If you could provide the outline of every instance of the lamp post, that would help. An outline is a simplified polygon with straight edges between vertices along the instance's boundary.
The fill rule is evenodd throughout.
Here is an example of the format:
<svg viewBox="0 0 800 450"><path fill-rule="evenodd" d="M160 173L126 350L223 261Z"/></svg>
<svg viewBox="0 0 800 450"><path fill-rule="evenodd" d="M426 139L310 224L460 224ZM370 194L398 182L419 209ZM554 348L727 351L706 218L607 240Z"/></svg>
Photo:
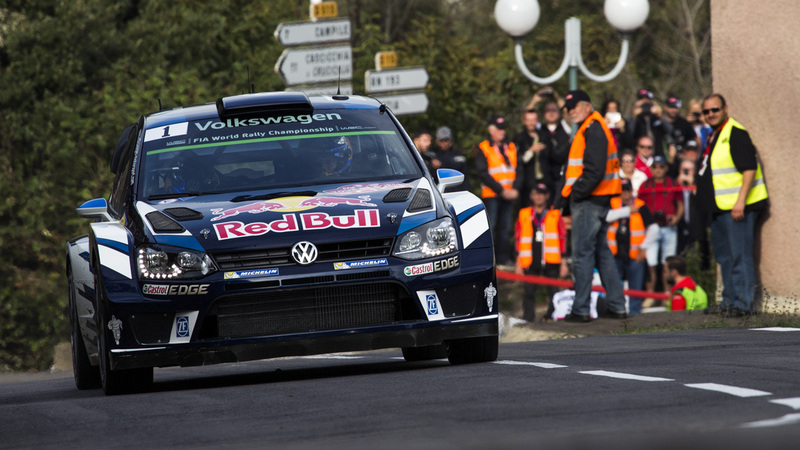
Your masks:
<svg viewBox="0 0 800 450"><path fill-rule="evenodd" d="M551 76L544 78L537 77L531 73L525 64L522 53L522 38L533 29L538 22L540 11L538 0L498 0L495 6L495 19L501 29L514 38L516 61L523 74L532 82L542 85L550 84L560 79L569 69L569 90L577 89L577 81L578 69L592 81L605 82L612 80L620 73L628 57L630 33L640 27L646 19L649 12L649 4L647 0L605 0L604 13L609 23L622 33L622 45L618 62L610 72L604 75L597 75L588 70L582 59L581 48L580 19L572 17L565 21L565 56L559 69Z"/></svg>

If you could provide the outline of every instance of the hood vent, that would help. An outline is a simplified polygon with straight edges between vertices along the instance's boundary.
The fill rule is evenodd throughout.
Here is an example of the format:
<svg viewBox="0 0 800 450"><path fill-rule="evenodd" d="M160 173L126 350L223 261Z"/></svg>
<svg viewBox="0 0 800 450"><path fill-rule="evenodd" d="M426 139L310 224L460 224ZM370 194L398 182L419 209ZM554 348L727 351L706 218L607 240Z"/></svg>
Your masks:
<svg viewBox="0 0 800 450"><path fill-rule="evenodd" d="M154 231L158 233L181 233L185 231L185 228L164 214L158 211L154 211L149 213L145 216L152 226Z"/></svg>
<svg viewBox="0 0 800 450"><path fill-rule="evenodd" d="M168 208L163 211L168 214L168 215L180 221L198 220L203 219L203 214L199 212L189 208L181 207L176 208Z"/></svg>
<svg viewBox="0 0 800 450"><path fill-rule="evenodd" d="M427 210L432 208L433 205L430 191L427 189L418 189L409 205L407 209L408 212L414 212Z"/></svg>
<svg viewBox="0 0 800 450"><path fill-rule="evenodd" d="M383 199L383 202L387 203L398 202L403 202L407 201L410 196L412 189L410 188L398 188L400 189L395 189L387 193Z"/></svg>

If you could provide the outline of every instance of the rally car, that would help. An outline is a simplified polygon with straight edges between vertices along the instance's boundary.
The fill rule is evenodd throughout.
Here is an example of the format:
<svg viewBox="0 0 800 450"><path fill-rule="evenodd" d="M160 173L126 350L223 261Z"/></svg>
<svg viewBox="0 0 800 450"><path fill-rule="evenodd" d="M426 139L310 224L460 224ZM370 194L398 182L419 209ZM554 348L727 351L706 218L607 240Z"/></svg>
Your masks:
<svg viewBox="0 0 800 450"><path fill-rule="evenodd" d="M408 361L447 357L452 364L495 360L498 346L498 304L492 240L483 203L470 192L444 193L447 187L462 183L463 173L439 169L436 183L401 125L386 106L372 98L342 95L309 97L296 91L225 96L213 103L145 114L122 132L110 164L116 177L108 199L91 199L76 209L80 216L93 219L88 234L71 239L66 246L74 375L78 389L102 388L107 395L126 392L152 384L154 367L202 365L278 357L399 347Z"/></svg>

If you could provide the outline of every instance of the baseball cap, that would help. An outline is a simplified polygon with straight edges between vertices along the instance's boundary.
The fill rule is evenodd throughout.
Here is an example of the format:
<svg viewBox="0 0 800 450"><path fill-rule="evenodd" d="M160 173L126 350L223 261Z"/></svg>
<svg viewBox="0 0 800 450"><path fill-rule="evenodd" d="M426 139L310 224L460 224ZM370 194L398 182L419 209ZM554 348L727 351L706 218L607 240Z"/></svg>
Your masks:
<svg viewBox="0 0 800 450"><path fill-rule="evenodd" d="M653 157L653 161L652 164L653 166L659 164L667 166L668 164L664 156L661 155L657 155Z"/></svg>
<svg viewBox="0 0 800 450"><path fill-rule="evenodd" d="M441 126L443 127L438 128L436 132L436 139L439 140L448 140L452 139L452 133L450 128L446 126Z"/></svg>
<svg viewBox="0 0 800 450"><path fill-rule="evenodd" d="M632 184L630 180L626 178L621 178L621 186L623 191L632 191L633 189Z"/></svg>
<svg viewBox="0 0 800 450"><path fill-rule="evenodd" d="M666 106L674 108L680 108L682 107L682 103L680 99L679 98L674 96L669 96L671 97L668 97L666 102Z"/></svg>
<svg viewBox="0 0 800 450"><path fill-rule="evenodd" d="M493 125L500 129L505 129L507 125L505 118L502 115L496 114L492 116L491 116L488 122L489 125Z"/></svg>
<svg viewBox="0 0 800 450"><path fill-rule="evenodd" d="M578 103L578 102L583 101L591 103L591 100L589 96L585 91L581 90L573 90L568 92L565 96L565 102L564 107L569 110L574 108Z"/></svg>
<svg viewBox="0 0 800 450"><path fill-rule="evenodd" d="M699 149L697 142L694 140L689 140L685 142L683 149L683 151L698 151Z"/></svg>
<svg viewBox="0 0 800 450"><path fill-rule="evenodd" d="M548 189L547 185L542 182L538 182L533 186L533 190L537 192L544 193L549 193L549 189Z"/></svg>
<svg viewBox="0 0 800 450"><path fill-rule="evenodd" d="M651 99L651 101L654 97L652 92L646 89L640 89L637 94L637 98L640 99L645 99L643 98Z"/></svg>

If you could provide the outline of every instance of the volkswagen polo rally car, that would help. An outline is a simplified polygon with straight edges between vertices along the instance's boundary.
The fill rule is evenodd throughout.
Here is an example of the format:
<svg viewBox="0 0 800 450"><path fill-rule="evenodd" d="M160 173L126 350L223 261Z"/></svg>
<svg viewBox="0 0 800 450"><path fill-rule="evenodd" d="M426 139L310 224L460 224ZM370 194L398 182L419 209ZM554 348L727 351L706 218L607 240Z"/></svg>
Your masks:
<svg viewBox="0 0 800 450"><path fill-rule="evenodd" d="M145 115L122 132L110 165L116 176L109 198L87 201L77 209L79 216L95 219L86 235L73 238L66 246L75 381L79 389L102 387L108 395L152 384L154 367L202 365L289 356L400 347L407 361L448 357L452 364L496 360L498 344L498 306L491 235L482 201L469 192L444 193L447 186L460 184L462 173L439 169L437 185L394 114L375 99L353 96L307 96L303 93L281 92L224 97L215 102Z"/></svg>

